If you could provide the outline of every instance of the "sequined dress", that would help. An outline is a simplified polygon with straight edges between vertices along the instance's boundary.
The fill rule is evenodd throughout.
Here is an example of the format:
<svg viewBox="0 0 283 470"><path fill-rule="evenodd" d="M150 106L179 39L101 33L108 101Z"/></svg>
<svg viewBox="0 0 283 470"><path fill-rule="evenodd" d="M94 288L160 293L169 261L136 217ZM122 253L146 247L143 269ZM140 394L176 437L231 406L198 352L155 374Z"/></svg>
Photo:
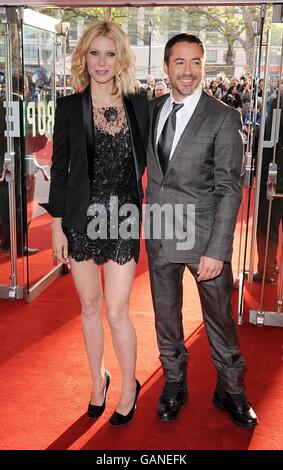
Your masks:
<svg viewBox="0 0 283 470"><path fill-rule="evenodd" d="M93 107L95 139L95 154L92 162L89 162L89 173L91 185L90 200L87 215L87 227L85 233L79 233L72 229L65 227L64 231L68 239L69 256L79 261L92 259L96 264L102 264L112 260L122 265L134 258L137 263L139 255L139 220L138 199L131 139L124 108L120 107Z"/></svg>

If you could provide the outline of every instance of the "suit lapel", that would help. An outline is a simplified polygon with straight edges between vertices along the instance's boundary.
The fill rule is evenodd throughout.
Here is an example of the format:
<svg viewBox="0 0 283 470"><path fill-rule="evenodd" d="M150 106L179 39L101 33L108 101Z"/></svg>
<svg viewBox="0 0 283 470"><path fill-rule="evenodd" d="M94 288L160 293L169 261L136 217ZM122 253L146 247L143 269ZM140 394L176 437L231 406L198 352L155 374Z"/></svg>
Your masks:
<svg viewBox="0 0 283 470"><path fill-rule="evenodd" d="M151 131L152 129L151 136L150 135L154 155L156 159L157 163L158 166L163 177L163 174L160 163L159 156L157 150L156 140L157 134L158 124L161 111L161 110L167 99L169 95L168 93L166 96L165 94L164 99L163 99L158 102L154 108L152 118L152 120Z"/></svg>
<svg viewBox="0 0 283 470"><path fill-rule="evenodd" d="M171 158L165 175L166 176L174 164L179 155L186 149L187 149L190 142L193 138L198 128L201 123L203 118L203 114L205 110L205 105L207 97L206 93L203 91L200 99L195 109L180 138Z"/></svg>
<svg viewBox="0 0 283 470"><path fill-rule="evenodd" d="M123 98L123 102L129 128L132 146L136 176L137 181L139 181L143 172L142 166L144 159L143 152L142 139L137 120L135 113L133 104L130 98L125 96Z"/></svg>
<svg viewBox="0 0 283 470"><path fill-rule="evenodd" d="M85 134L87 147L87 151L88 161L92 161L95 151L94 125L93 120L93 112L92 105L91 90L89 85L82 93L83 117Z"/></svg>

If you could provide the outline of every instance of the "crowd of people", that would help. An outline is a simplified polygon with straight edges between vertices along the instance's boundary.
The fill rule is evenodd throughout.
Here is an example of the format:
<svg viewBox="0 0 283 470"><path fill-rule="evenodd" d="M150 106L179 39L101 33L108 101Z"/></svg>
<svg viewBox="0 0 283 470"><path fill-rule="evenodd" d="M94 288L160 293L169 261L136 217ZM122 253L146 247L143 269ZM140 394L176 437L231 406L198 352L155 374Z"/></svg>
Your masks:
<svg viewBox="0 0 283 470"><path fill-rule="evenodd" d="M254 90L253 78L251 72L238 78L233 76L230 80L223 72L218 74L215 78L208 77L204 77L202 85L206 93L241 111L244 124L248 117L250 112L250 106L252 102ZM168 78L156 80L152 74L148 74L145 83L137 79L135 85L135 89L136 93L145 95L150 100L170 92L171 86ZM268 84L267 97L267 108L269 109L273 99L277 96L278 86L278 77L275 76ZM258 92L258 115L257 119L259 123L262 104L263 84L264 80L260 78Z"/></svg>

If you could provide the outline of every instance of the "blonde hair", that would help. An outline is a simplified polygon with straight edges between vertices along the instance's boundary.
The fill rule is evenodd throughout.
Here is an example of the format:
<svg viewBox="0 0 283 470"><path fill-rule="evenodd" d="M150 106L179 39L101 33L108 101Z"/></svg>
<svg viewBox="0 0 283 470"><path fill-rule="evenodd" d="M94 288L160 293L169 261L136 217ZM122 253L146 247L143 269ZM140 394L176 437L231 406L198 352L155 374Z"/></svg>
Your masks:
<svg viewBox="0 0 283 470"><path fill-rule="evenodd" d="M116 75L114 81L118 95L127 95L134 92L135 78L135 73L134 56L129 44L127 35L118 24L111 21L97 21L90 26L81 37L74 51L72 58L71 75L72 73L72 85L77 92L82 92L90 83L90 76L87 69L86 54L92 41L95 37L104 36L115 41L117 49L117 64Z"/></svg>

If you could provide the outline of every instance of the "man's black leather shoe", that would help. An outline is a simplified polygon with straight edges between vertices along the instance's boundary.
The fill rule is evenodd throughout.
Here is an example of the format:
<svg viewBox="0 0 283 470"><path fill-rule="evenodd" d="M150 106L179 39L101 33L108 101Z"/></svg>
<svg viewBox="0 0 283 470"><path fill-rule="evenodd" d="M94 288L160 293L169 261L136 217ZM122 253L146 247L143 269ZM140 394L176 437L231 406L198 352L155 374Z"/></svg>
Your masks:
<svg viewBox="0 0 283 470"><path fill-rule="evenodd" d="M165 382L163 390L159 398L158 407L158 417L161 421L166 422L176 421L181 406L187 402L188 398L188 393L186 384L184 380L176 382Z"/></svg>
<svg viewBox="0 0 283 470"><path fill-rule="evenodd" d="M213 398L213 402L215 406L219 409L228 413L232 421L237 425L244 427L250 428L254 428L258 424L258 420L256 415L246 397L243 393L239 394L231 394L227 392L221 390L215 390Z"/></svg>

